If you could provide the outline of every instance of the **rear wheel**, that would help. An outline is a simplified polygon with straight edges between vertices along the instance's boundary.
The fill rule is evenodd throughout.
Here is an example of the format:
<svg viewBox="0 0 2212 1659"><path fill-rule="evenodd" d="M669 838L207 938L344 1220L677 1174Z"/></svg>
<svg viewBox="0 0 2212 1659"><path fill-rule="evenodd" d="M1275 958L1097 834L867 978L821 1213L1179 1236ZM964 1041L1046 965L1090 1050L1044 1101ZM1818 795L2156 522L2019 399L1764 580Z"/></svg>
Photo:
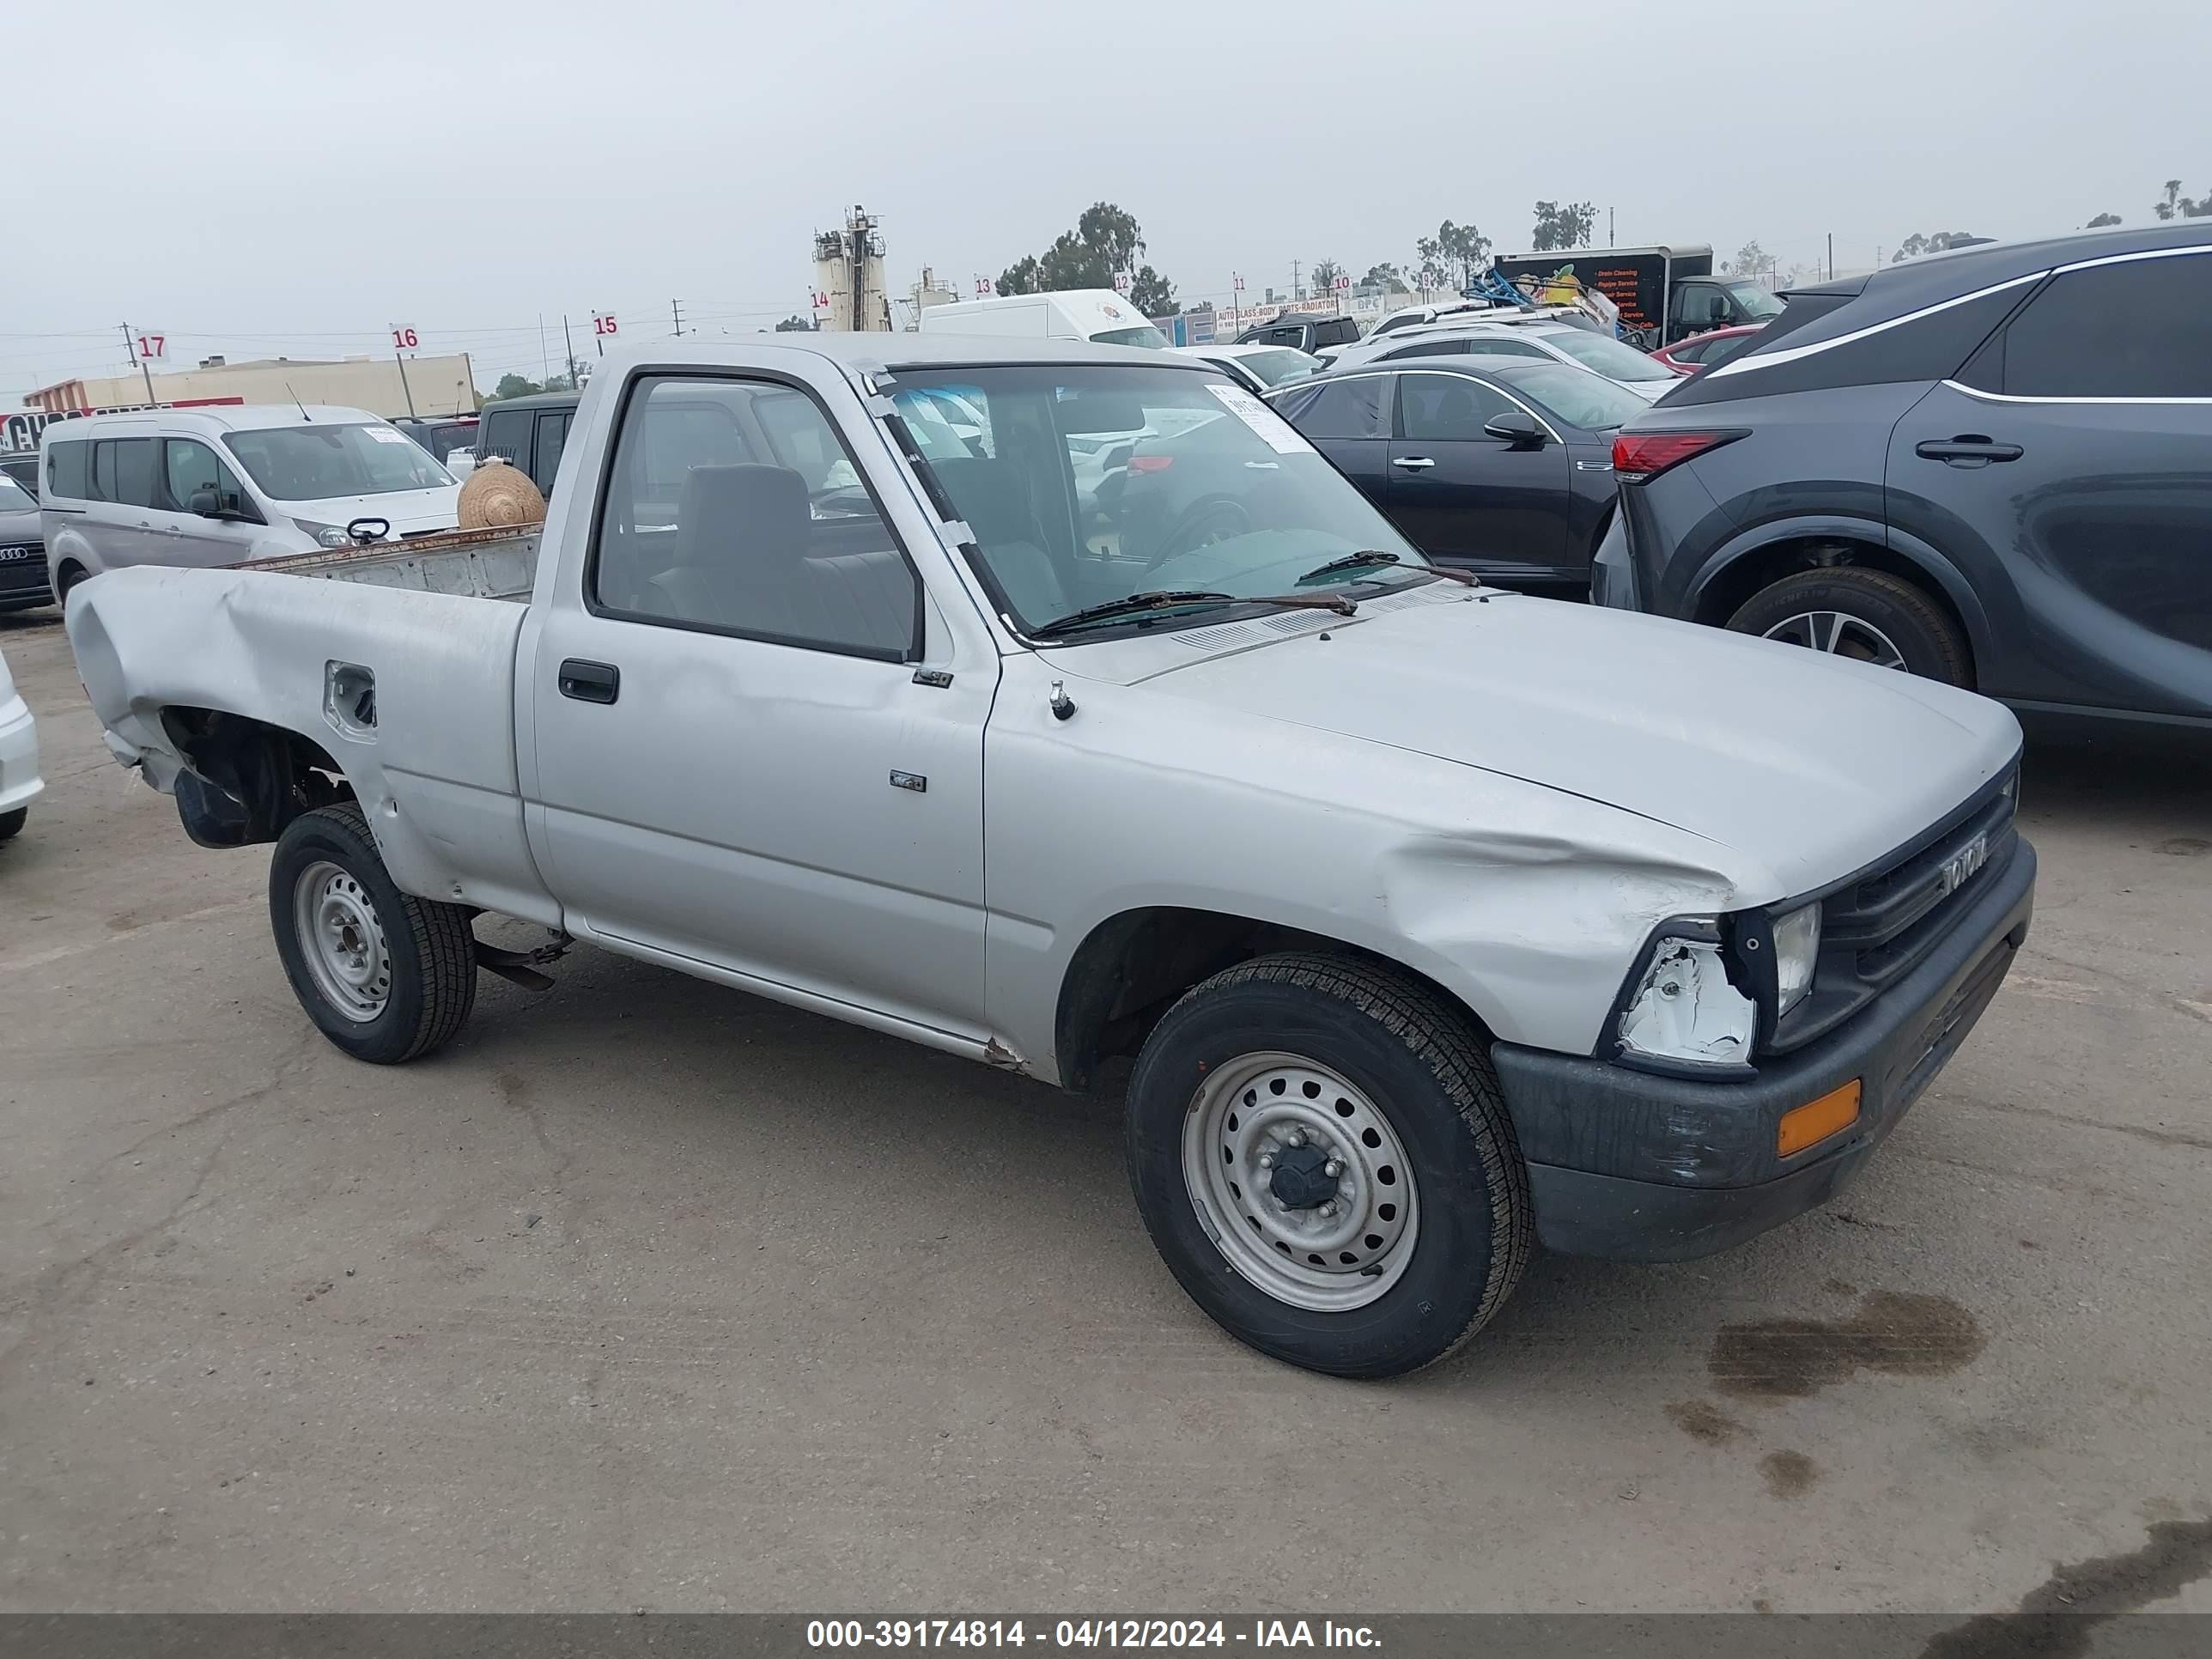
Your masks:
<svg viewBox="0 0 2212 1659"><path fill-rule="evenodd" d="M387 1064L414 1059L442 1045L457 1032L472 1008L476 983L475 944L466 908L404 895L389 878L360 808L349 804L318 809L295 819L280 837L270 864L269 896L272 926L284 970L304 1010L334 1045L363 1061Z"/></svg>
<svg viewBox="0 0 2212 1659"><path fill-rule="evenodd" d="M1330 1375L1375 1378L1407 1372L1445 1357L1473 1336L1509 1297L1532 1249L1533 1221L1524 1170L1486 1051L1465 1017L1424 984L1362 960L1300 953L1261 958L1228 969L1194 989L1167 1014L1148 1040L1130 1083L1127 1152L1139 1206L1157 1246L1184 1289L1230 1333L1272 1356Z"/></svg>
<svg viewBox="0 0 2212 1659"><path fill-rule="evenodd" d="M1800 572L1762 589L1734 614L1728 628L1964 687L1972 684L1972 663L1966 643L1948 615L1923 588L1887 573L1849 565Z"/></svg>

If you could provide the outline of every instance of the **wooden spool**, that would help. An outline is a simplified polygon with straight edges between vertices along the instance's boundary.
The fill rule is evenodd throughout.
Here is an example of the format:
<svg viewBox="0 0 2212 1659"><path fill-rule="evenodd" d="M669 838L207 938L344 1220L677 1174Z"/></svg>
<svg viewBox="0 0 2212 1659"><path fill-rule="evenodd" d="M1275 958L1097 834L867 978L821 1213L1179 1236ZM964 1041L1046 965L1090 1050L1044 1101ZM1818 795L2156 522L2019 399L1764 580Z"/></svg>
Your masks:
<svg viewBox="0 0 2212 1659"><path fill-rule="evenodd" d="M542 523L546 516L546 501L529 477L514 466L497 458L488 458L461 485L458 506L459 528L465 530Z"/></svg>

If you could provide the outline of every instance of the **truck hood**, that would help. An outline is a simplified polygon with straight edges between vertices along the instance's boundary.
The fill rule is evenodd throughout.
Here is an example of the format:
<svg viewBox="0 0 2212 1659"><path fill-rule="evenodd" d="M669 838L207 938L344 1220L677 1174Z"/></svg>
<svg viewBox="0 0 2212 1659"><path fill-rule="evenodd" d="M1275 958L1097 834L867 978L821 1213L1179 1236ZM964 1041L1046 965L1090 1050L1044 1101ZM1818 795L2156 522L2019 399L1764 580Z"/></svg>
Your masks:
<svg viewBox="0 0 2212 1659"><path fill-rule="evenodd" d="M1434 586L1363 607L1359 617L1247 648L1177 664L1173 635L1114 649L1127 678L1158 693L1397 748L1553 787L1670 825L1734 850L1771 875L1774 890L1746 900L1765 902L1828 884L1895 850L2011 764L2021 742L2016 720L2001 705L1965 691L1790 646L1629 612L1495 592L1443 601ZM1075 648L1051 653L1054 666L1073 674L1110 667Z"/></svg>

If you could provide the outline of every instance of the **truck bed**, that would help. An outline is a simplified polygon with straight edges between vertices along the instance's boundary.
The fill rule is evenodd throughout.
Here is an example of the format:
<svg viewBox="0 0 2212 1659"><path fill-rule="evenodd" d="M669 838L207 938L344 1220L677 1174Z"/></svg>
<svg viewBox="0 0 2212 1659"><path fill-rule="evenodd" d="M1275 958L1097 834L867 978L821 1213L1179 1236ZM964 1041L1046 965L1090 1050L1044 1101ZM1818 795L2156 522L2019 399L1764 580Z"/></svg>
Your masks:
<svg viewBox="0 0 2212 1659"><path fill-rule="evenodd" d="M439 532L398 542L384 542L262 561L236 568L435 593L526 603L532 589L543 524Z"/></svg>

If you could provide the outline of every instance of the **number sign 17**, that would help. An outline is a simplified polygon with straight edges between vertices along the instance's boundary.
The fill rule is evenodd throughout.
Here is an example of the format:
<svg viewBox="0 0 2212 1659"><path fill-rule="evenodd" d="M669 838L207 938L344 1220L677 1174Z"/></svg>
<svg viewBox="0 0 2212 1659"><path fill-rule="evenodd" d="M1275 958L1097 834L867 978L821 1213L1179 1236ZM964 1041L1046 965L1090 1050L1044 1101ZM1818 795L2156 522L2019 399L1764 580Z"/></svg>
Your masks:
<svg viewBox="0 0 2212 1659"><path fill-rule="evenodd" d="M160 332L147 331L137 334L134 341L137 359L143 362L163 362L167 358L166 335Z"/></svg>

